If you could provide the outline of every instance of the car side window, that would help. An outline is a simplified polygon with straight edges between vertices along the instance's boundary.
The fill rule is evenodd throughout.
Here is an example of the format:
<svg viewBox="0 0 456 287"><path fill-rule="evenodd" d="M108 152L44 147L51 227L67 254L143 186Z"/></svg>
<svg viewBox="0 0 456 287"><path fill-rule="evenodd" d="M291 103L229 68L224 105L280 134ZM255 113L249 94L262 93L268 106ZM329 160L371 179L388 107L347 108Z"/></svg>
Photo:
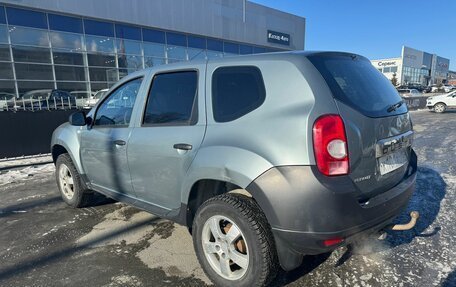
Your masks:
<svg viewBox="0 0 456 287"><path fill-rule="evenodd" d="M260 70L256 67L252 66L232 66L219 68L213 73L212 80L212 104L214 119L217 122L228 122L239 118L254 110L263 104L266 94L264 83Z"/></svg>
<svg viewBox="0 0 456 287"><path fill-rule="evenodd" d="M161 73L154 76L148 97L143 119L143 125L194 125L197 121L197 101L198 73L195 71L182 71L180 72Z"/></svg>
<svg viewBox="0 0 456 287"><path fill-rule="evenodd" d="M142 82L143 78L137 78L126 83L114 90L100 106L96 112L94 124L96 126L120 126L129 124L133 109L134 104L140 87Z"/></svg>

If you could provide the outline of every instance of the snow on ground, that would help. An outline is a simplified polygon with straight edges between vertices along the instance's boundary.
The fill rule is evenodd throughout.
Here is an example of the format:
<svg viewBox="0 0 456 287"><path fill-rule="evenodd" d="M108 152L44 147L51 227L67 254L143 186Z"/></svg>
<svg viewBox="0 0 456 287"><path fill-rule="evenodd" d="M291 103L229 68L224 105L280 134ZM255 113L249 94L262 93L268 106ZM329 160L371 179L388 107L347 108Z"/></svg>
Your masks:
<svg viewBox="0 0 456 287"><path fill-rule="evenodd" d="M37 155L35 156L23 157L19 158L9 159L0 159L0 169L11 168L22 166L37 164L47 163L52 162L52 157L49 155Z"/></svg>
<svg viewBox="0 0 456 287"><path fill-rule="evenodd" d="M17 183L26 181L32 178L35 180L42 180L40 179L46 180L49 178L50 174L54 172L55 168L53 163L46 164L38 165L33 165L16 169L12 169L8 170L0 171L0 186L4 186L13 183Z"/></svg>

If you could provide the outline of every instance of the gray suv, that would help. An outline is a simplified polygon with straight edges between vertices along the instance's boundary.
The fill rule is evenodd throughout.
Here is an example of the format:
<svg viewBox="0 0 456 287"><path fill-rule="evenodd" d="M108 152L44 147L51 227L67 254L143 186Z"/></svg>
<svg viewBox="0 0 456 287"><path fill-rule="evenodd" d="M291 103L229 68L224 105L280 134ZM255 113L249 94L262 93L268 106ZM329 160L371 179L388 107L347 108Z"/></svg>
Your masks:
<svg viewBox="0 0 456 287"><path fill-rule="evenodd" d="M88 205L93 194L97 192L187 226L193 237L194 247L200 263L210 279L219 286L261 286L269 284L279 268L291 270L301 265L303 255L327 252L367 234L382 230L404 209L414 189L418 160L411 146L413 134L409 112L395 89L383 75L376 70L366 58L355 54L332 52L286 52L243 56L167 65L137 72L124 78L107 93L88 114L78 112L70 116L69 122L55 129L52 140L52 153L56 168L56 179L64 201L74 208Z"/></svg>

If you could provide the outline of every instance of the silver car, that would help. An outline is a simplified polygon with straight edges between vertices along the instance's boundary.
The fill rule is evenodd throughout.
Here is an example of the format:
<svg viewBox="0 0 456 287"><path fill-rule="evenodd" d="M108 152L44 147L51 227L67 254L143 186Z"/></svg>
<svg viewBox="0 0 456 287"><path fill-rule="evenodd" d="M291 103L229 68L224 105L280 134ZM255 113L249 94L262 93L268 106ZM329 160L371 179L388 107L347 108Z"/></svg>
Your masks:
<svg viewBox="0 0 456 287"><path fill-rule="evenodd" d="M413 134L411 120L406 106L393 86L366 58L354 54L330 52L285 52L243 56L167 65L140 71L125 77L104 96L88 114L81 111L72 115L67 123L56 129L52 139L52 153L56 168L56 178L63 200L74 208L88 205L95 191L187 226L192 235L197 256L208 277L218 286L263 286L272 281L279 267L289 271L301 265L303 255L325 253L365 235L377 232L388 226L407 204L415 185L417 158L411 146Z"/></svg>

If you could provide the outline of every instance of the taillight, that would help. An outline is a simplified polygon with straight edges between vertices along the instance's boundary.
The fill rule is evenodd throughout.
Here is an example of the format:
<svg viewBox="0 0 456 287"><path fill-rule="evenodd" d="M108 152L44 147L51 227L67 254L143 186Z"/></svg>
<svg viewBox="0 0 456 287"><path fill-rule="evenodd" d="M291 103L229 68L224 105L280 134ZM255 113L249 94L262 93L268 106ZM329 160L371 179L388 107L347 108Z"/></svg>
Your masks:
<svg viewBox="0 0 456 287"><path fill-rule="evenodd" d="M342 118L338 115L324 115L316 120L313 127L313 143L316 162L320 172L327 176L344 175L349 173L349 161L346 136L344 124Z"/></svg>

